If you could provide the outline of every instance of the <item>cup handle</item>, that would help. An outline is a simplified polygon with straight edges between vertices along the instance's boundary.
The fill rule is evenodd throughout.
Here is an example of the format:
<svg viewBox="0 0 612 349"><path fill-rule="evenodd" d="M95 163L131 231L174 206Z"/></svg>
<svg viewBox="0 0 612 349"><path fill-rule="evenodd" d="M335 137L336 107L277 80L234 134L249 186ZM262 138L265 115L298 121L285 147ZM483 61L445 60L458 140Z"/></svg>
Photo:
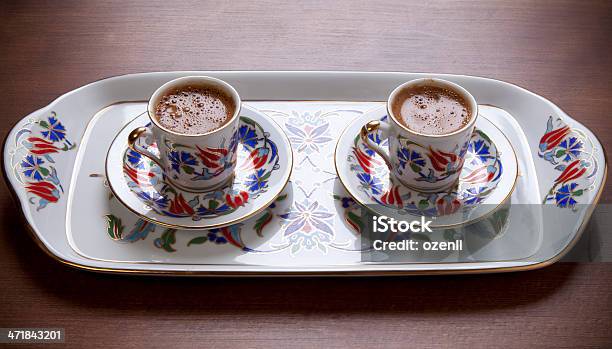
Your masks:
<svg viewBox="0 0 612 349"><path fill-rule="evenodd" d="M164 167L162 163L161 164L161 159L146 149L141 147L137 145L137 141L142 137L148 135L152 135L151 131L146 127L139 127L130 132L128 139L128 147L135 152L150 159L163 169Z"/></svg>
<svg viewBox="0 0 612 349"><path fill-rule="evenodd" d="M365 143L375 152L383 158L389 170L392 170L392 167L389 154L379 145L375 143L370 139L368 137L369 134L376 131L380 129L383 133L383 138L388 138L388 134L390 129L390 124L377 120L372 120L365 124L362 128L360 134L361 139Z"/></svg>

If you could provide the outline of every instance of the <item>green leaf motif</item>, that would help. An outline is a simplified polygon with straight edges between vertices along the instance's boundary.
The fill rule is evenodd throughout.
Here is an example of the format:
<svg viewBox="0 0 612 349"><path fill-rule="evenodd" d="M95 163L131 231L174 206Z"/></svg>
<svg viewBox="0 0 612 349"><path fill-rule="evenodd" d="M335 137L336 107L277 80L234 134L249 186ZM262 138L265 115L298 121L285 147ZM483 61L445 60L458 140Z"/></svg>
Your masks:
<svg viewBox="0 0 612 349"><path fill-rule="evenodd" d="M49 124L45 121L43 120L42 119L39 123L40 126L46 129L50 128L49 127Z"/></svg>
<svg viewBox="0 0 612 349"><path fill-rule="evenodd" d="M555 156L557 157L557 158L562 156L566 154L566 151L562 149L561 149L557 151Z"/></svg>
<svg viewBox="0 0 612 349"><path fill-rule="evenodd" d="M270 210L266 210L263 215L258 218L255 223L254 228L256 232L259 237L263 237L263 230L268 223L272 220L272 214Z"/></svg>
<svg viewBox="0 0 612 349"><path fill-rule="evenodd" d="M476 130L476 131L486 142L490 144L491 143L491 139L483 132L480 130Z"/></svg>
<svg viewBox="0 0 612 349"><path fill-rule="evenodd" d="M122 224L121 219L111 214L107 214L109 215L105 215L105 217L107 221L107 232L110 238L114 240L121 240L124 228Z"/></svg>
<svg viewBox="0 0 612 349"><path fill-rule="evenodd" d="M185 165L184 165L180 168L182 168L184 172L188 174L192 174L194 173L194 169L192 167Z"/></svg>
<svg viewBox="0 0 612 349"><path fill-rule="evenodd" d="M288 195L286 194L284 194L279 196L274 200L277 202L282 201L286 199ZM334 195L335 198L338 195Z"/></svg>
<svg viewBox="0 0 612 349"><path fill-rule="evenodd" d="M577 190L573 192L572 193L573 196L579 196L583 195L584 190L582 189L578 190Z"/></svg>
<svg viewBox="0 0 612 349"><path fill-rule="evenodd" d="M350 211L346 213L346 218L349 224L354 227L357 231L359 233L360 233L364 231L365 225L362 219L362 217L358 215L353 212Z"/></svg>
<svg viewBox="0 0 612 349"><path fill-rule="evenodd" d="M209 240L208 239L207 236L201 236L192 239L188 242L187 246L189 246L193 244L202 244Z"/></svg>
<svg viewBox="0 0 612 349"><path fill-rule="evenodd" d="M166 229L159 239L158 237L154 242L155 246L164 250L167 252L173 252L177 251L171 246L176 242L175 234L177 230L175 229Z"/></svg>
<svg viewBox="0 0 612 349"><path fill-rule="evenodd" d="M256 122L251 119L247 117L241 116L240 118L241 122L249 125L253 127L255 127L257 126Z"/></svg>
<svg viewBox="0 0 612 349"><path fill-rule="evenodd" d="M444 239L448 241L450 241L455 240L454 236L455 234L455 230L453 229L445 229L443 235Z"/></svg>
<svg viewBox="0 0 612 349"><path fill-rule="evenodd" d="M208 207L209 205L209 210L214 210L219 206L219 202L215 200L211 200L210 199Z"/></svg>
<svg viewBox="0 0 612 349"><path fill-rule="evenodd" d="M417 165L413 163L410 163L410 167L414 172L419 173L421 171L421 167L420 167Z"/></svg>
<svg viewBox="0 0 612 349"><path fill-rule="evenodd" d="M46 177L47 176L48 176L50 172L47 168L43 167L39 167L39 169L42 175Z"/></svg>
<svg viewBox="0 0 612 349"><path fill-rule="evenodd" d="M268 180L271 175L272 172L268 172L263 176L261 177L260 181L263 181Z"/></svg>
<svg viewBox="0 0 612 349"><path fill-rule="evenodd" d="M357 135L354 139L353 144L356 148L357 147L360 140L361 139L360 135Z"/></svg>
<svg viewBox="0 0 612 349"><path fill-rule="evenodd" d="M429 207L429 201L425 199L421 199L418 204L418 208L421 210L424 210Z"/></svg>

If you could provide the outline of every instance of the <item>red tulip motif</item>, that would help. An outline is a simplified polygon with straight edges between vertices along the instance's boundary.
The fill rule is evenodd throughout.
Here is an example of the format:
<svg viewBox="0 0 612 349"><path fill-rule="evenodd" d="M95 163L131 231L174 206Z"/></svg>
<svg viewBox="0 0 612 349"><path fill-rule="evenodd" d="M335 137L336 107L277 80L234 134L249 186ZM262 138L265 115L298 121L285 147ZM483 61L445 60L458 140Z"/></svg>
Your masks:
<svg viewBox="0 0 612 349"><path fill-rule="evenodd" d="M442 197L436 201L436 205L439 215L443 216L444 215L449 215L456 212L461 206L461 202L455 197L447 194Z"/></svg>
<svg viewBox="0 0 612 349"><path fill-rule="evenodd" d="M265 148L257 148L252 151L241 167L242 170L250 171L251 170L260 168L265 164L268 159L269 149Z"/></svg>
<svg viewBox="0 0 612 349"><path fill-rule="evenodd" d="M580 160L575 160L567 166L555 181L555 183L564 183L578 178L582 176L586 172L586 168L580 166Z"/></svg>
<svg viewBox="0 0 612 349"><path fill-rule="evenodd" d="M403 201L399 193L399 186L394 186L396 187L393 187L388 191L381 197L381 202L386 205L393 205L399 207L403 207Z"/></svg>
<svg viewBox="0 0 612 349"><path fill-rule="evenodd" d="M181 193L177 194L170 203L169 211L174 214L181 215L185 214L189 215L193 215L195 212L193 208L186 201Z"/></svg>
<svg viewBox="0 0 612 349"><path fill-rule="evenodd" d="M44 181L38 182L30 182L25 185L25 189L29 192L38 196L45 200L50 201L48 202L54 203L59 200L59 193L56 187L51 183Z"/></svg>
<svg viewBox="0 0 612 349"><path fill-rule="evenodd" d="M565 126L555 130L545 133L542 137L539 143L539 147L540 151L545 152L557 146L564 138L566 136L571 132L570 126Z"/></svg>
<svg viewBox="0 0 612 349"><path fill-rule="evenodd" d="M37 137L30 137L26 139L32 146L30 152L38 155L42 155L52 153L57 153L60 149L53 145L53 142L48 141L44 139Z"/></svg>
<svg viewBox="0 0 612 349"><path fill-rule="evenodd" d="M430 146L428 156L435 170L442 172L450 172L457 169L459 167L458 158L456 154L444 152L437 150L433 150Z"/></svg>
<svg viewBox="0 0 612 349"><path fill-rule="evenodd" d="M469 175L468 175L462 179L462 182L473 184L482 183L486 183L492 180L495 174L496 170L494 166L482 166L472 171Z"/></svg>
<svg viewBox="0 0 612 349"><path fill-rule="evenodd" d="M210 169L215 170L222 168L222 164L220 162L221 159L227 156L228 150L224 148L210 148L208 147L203 149L196 145L198 152L198 156L206 167Z"/></svg>
<svg viewBox="0 0 612 349"><path fill-rule="evenodd" d="M155 176L153 172L149 172L139 171L131 167L124 163L124 172L132 181L140 186L147 187L152 185L150 179Z"/></svg>
<svg viewBox="0 0 612 349"><path fill-rule="evenodd" d="M236 208L240 206L244 206L247 202L249 197L248 193L245 191L241 191L237 194L226 194L226 201L229 206L233 208Z"/></svg>
<svg viewBox="0 0 612 349"><path fill-rule="evenodd" d="M381 165L381 162L370 156L366 153L362 151L359 147L353 147L353 153L357 160L359 164L363 169L365 173L371 174L371 168L375 165Z"/></svg>

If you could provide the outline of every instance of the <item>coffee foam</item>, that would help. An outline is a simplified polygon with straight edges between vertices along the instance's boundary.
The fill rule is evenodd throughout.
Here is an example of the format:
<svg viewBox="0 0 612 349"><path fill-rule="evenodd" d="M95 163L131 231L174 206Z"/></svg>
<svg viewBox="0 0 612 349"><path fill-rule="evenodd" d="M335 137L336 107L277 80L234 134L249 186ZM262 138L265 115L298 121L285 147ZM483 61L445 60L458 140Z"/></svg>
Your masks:
<svg viewBox="0 0 612 349"><path fill-rule="evenodd" d="M167 129L178 133L187 134L200 134L207 133L220 128L231 119L235 111L231 98L221 91L210 87L185 86L174 89L163 95L156 107L155 116L160 125Z"/></svg>
<svg viewBox="0 0 612 349"><path fill-rule="evenodd" d="M448 134L460 129L464 126L468 124L471 116L471 111L465 99L453 91L443 88L431 86L415 86L402 91L397 96L392 105L392 110L398 121L410 129L423 134L437 135Z"/></svg>

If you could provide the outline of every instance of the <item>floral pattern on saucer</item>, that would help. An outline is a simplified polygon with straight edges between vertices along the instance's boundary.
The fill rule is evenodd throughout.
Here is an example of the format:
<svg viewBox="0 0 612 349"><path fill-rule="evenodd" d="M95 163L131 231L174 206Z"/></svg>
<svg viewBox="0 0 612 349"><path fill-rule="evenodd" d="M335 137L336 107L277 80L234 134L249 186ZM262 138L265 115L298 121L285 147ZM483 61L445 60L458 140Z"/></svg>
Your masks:
<svg viewBox="0 0 612 349"><path fill-rule="evenodd" d="M241 117L238 139L239 144L236 171L235 175L231 183L219 189L198 193L187 192L177 188L167 181L161 168L152 161L129 149L125 152L123 164L124 177L129 187L143 203L162 216L176 218L190 218L195 221L210 217L217 217L241 210L248 202L255 199L270 188L269 180L272 173L279 169L279 155L277 146L259 124L253 120L245 117ZM154 144L147 147L153 152L157 151ZM187 164L189 154L185 153L186 158L180 160Z"/></svg>
<svg viewBox="0 0 612 349"><path fill-rule="evenodd" d="M352 151L347 158L352 174L356 177L359 184L359 189L367 194L373 202L390 208L399 209L413 215L440 216L453 214L461 208L466 208L479 204L495 189L503 172L503 167L497 153L497 149L495 145L484 132L476 129L469 141L465 160L458 185L449 190L435 193L422 193L404 186L391 176L389 171L382 158L375 154L357 135L354 139ZM405 161L405 167L419 167L420 162L424 162L424 155L413 149L401 154L400 161ZM379 145L381 137L376 134L370 134L369 138Z"/></svg>

